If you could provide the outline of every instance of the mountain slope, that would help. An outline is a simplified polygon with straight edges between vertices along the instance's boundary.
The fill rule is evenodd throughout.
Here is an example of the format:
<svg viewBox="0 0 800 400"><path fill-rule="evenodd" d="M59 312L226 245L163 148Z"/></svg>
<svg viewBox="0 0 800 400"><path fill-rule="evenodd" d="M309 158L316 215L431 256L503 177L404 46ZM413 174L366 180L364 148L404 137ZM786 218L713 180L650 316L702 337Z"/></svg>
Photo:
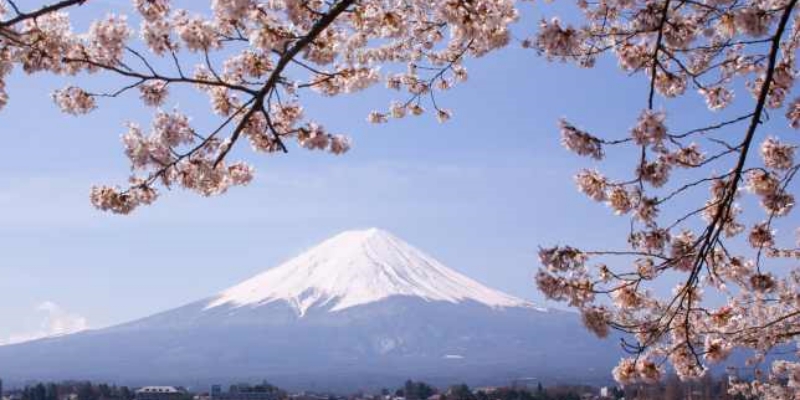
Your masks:
<svg viewBox="0 0 800 400"><path fill-rule="evenodd" d="M406 378L426 379L436 382L498 383L521 377L570 380L585 379L604 380L617 357L613 348L588 335L574 314L537 308L533 304L487 287L448 268L385 231L374 229L341 233L284 264L211 297L143 319L113 327L0 348L0 375L8 380L81 378L141 384L203 384L265 378L289 388L347 389L396 385Z"/></svg>

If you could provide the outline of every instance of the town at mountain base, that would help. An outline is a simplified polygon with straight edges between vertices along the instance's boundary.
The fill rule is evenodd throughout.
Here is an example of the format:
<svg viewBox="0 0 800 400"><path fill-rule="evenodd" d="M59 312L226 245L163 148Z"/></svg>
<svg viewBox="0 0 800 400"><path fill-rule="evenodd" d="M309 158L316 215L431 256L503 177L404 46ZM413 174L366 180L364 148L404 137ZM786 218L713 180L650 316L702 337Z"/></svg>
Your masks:
<svg viewBox="0 0 800 400"><path fill-rule="evenodd" d="M202 384L266 378L284 387L339 389L379 387L409 378L445 382L462 381L478 385L529 378L557 381L604 383L610 379L609 372L620 356L619 351L586 332L576 314L543 308L487 287L447 267L385 231L370 229L344 232L277 267L211 297L140 320L108 328L0 347L0 375L11 381L80 378L135 383Z"/></svg>

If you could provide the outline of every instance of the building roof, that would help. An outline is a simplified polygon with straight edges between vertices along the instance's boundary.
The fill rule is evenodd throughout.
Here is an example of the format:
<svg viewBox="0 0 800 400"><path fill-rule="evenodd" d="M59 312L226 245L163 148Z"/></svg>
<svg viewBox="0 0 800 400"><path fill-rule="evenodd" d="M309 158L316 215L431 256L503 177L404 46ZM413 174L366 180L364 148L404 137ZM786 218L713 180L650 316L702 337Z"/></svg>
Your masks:
<svg viewBox="0 0 800 400"><path fill-rule="evenodd" d="M181 393L180 390L172 386L146 386L136 390L136 393Z"/></svg>

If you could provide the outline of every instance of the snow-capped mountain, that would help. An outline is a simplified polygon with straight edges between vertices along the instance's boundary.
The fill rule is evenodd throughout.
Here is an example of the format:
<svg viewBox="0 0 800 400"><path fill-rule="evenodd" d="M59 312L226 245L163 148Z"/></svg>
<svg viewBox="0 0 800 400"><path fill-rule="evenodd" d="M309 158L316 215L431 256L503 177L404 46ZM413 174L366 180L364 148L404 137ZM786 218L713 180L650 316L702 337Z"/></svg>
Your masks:
<svg viewBox="0 0 800 400"><path fill-rule="evenodd" d="M382 300L394 296L409 296L431 301L443 301L453 303L472 301L494 308L511 307L534 307L531 303L489 288L447 267L384 230L372 229L348 231L341 233L281 265L224 291L206 307L211 308L227 305L238 306L256 306L278 301L285 301L294 307L302 317L311 306L327 306L330 311L337 311Z"/></svg>
<svg viewBox="0 0 800 400"><path fill-rule="evenodd" d="M8 380L53 379L99 379L133 383L194 384L264 378L288 387L319 388L363 388L398 384L408 377L450 383L457 381L488 383L533 376L543 379L607 379L607 370L619 358L613 348L588 335L574 314L537 307L533 304L485 286L449 268L391 234L378 229L342 232L285 263L208 298L136 321L109 328L9 346L0 346L0 376Z"/></svg>

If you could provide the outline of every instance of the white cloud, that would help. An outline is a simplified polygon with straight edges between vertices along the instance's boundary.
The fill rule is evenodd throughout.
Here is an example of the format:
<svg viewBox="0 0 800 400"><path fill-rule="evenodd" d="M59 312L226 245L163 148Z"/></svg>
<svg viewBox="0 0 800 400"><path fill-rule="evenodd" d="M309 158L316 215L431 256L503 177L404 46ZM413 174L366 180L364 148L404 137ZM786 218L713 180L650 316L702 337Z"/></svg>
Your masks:
<svg viewBox="0 0 800 400"><path fill-rule="evenodd" d="M9 335L5 340L0 339L0 345L4 345L20 343L43 338L63 335L77 332L85 330L89 328L88 322L86 318L78 314L70 312L66 310L57 304L51 301L44 301L35 308L37 312L43 314L38 330L30 332Z"/></svg>

